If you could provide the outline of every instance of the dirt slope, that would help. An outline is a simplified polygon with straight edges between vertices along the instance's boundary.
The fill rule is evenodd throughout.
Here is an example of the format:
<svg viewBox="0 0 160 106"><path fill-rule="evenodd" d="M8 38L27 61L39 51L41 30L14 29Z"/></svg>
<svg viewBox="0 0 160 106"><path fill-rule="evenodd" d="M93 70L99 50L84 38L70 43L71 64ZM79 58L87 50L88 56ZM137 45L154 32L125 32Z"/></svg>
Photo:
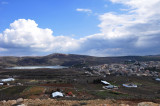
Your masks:
<svg viewBox="0 0 160 106"><path fill-rule="evenodd" d="M20 98L16 100L1 101L0 104L0 106L18 106L16 105L23 106L83 106L81 105L90 106L160 106L160 100L157 100L156 103L147 101L143 101L139 100L137 101L133 100L135 101L123 100L99 100L101 99L93 100L84 100L80 101L74 100L70 101L72 100L61 100L49 99L51 98L47 99L41 99L43 100L38 99L32 100L34 99L24 99Z"/></svg>

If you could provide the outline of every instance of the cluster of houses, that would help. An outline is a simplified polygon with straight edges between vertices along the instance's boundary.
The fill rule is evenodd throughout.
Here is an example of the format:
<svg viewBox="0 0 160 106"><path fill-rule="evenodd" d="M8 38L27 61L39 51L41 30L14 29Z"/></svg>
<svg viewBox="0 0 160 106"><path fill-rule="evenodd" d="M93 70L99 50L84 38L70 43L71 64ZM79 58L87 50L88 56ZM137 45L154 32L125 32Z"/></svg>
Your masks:
<svg viewBox="0 0 160 106"><path fill-rule="evenodd" d="M102 87L105 89L111 90L112 89L118 89L118 87L109 83L109 82L101 80L101 82L104 86ZM122 86L129 88L135 88L139 87L135 84L131 83L125 83L127 84L122 84Z"/></svg>
<svg viewBox="0 0 160 106"><path fill-rule="evenodd" d="M121 76L119 75L124 76L147 76L158 77L156 78L160 77L160 72L157 72L154 70L153 69L160 69L160 61L152 61L148 62L137 62L130 64L106 64L95 66L90 66L89 69L92 70L92 74L91 72L87 72L91 75L91 74L104 75L112 75ZM150 70L148 69L152 69L153 70Z"/></svg>
<svg viewBox="0 0 160 106"><path fill-rule="evenodd" d="M63 97L75 97L75 94L74 96L72 92L67 92L69 93L65 94L60 91L54 91L56 92L52 92L52 98ZM99 82L103 85L102 88L109 90L114 90L118 89L118 86L113 85L110 83L104 80L102 80ZM127 84L122 84L122 86L129 88L137 88L138 86L136 84L132 83L125 83Z"/></svg>

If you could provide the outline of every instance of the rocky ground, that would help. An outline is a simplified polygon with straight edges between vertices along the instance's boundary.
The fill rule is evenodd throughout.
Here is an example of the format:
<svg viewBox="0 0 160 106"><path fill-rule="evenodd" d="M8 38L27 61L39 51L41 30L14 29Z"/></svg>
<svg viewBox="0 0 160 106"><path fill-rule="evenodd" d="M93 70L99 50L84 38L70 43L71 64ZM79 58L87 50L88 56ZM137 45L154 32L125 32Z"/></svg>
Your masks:
<svg viewBox="0 0 160 106"><path fill-rule="evenodd" d="M151 102L152 101L145 100L147 101L143 100L116 100L112 99L102 100L99 99L95 100L83 100L79 101L75 100L63 100L49 99L51 98L47 99L24 99L20 98L16 100L1 101L0 104L0 106L80 106L84 105L87 106L160 106L160 100L155 100Z"/></svg>

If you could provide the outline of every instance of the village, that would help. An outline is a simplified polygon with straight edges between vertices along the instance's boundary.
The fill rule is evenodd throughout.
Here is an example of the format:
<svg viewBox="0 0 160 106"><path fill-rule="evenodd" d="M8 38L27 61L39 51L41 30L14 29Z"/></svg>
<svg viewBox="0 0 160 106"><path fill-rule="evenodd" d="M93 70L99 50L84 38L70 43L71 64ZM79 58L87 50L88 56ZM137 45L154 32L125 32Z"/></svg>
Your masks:
<svg viewBox="0 0 160 106"><path fill-rule="evenodd" d="M128 61L124 64L106 64L95 66L93 66L87 67L91 70L85 73L95 74L104 75L104 76L107 75L123 76L147 76L156 77L160 77L160 61L156 61L142 62L133 62L130 60ZM159 72L158 72L155 70L159 70Z"/></svg>

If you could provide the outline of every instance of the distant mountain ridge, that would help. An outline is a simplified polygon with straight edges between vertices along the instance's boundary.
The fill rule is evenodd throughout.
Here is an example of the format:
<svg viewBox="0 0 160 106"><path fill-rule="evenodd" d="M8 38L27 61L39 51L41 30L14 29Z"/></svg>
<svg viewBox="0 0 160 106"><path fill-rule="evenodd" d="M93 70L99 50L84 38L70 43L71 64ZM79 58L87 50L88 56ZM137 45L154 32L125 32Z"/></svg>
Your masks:
<svg viewBox="0 0 160 106"><path fill-rule="evenodd" d="M45 56L26 56L22 57L8 56L1 56L0 59L0 68L16 66L40 66L57 65L62 65L66 66L79 65L81 64L86 65L95 65L109 63L121 63L128 60L143 61L160 61L160 55L142 56L127 56L109 57L98 57L83 55L69 54L65 54L55 53Z"/></svg>

